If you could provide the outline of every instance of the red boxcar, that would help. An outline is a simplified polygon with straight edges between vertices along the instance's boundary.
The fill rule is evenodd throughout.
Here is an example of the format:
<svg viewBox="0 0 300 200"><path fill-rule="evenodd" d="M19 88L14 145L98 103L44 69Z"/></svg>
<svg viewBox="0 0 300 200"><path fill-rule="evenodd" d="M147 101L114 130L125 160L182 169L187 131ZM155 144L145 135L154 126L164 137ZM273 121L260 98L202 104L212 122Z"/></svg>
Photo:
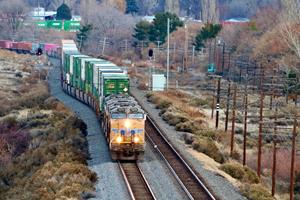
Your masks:
<svg viewBox="0 0 300 200"><path fill-rule="evenodd" d="M0 40L0 48L7 49L11 48L11 47L12 43L11 45L12 41L4 40Z"/></svg>
<svg viewBox="0 0 300 200"><path fill-rule="evenodd" d="M11 49L17 50L18 48L18 42L12 42L11 45Z"/></svg>
<svg viewBox="0 0 300 200"><path fill-rule="evenodd" d="M28 42L19 42L17 45L18 49L17 47L18 50L29 51L29 53L32 49L32 43Z"/></svg>

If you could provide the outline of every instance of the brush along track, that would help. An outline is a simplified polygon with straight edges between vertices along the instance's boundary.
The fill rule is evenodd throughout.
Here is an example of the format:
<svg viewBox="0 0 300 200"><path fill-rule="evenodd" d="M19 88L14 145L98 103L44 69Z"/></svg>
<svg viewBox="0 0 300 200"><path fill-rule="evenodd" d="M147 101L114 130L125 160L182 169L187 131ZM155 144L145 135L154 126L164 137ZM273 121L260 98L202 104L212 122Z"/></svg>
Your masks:
<svg viewBox="0 0 300 200"><path fill-rule="evenodd" d="M214 200L216 199L205 186L189 166L177 152L167 140L163 135L160 130L155 124L152 119L148 117L146 121L146 127L145 125L147 139L148 138L160 154L165 161L177 180L190 199L205 200Z"/></svg>
<svg viewBox="0 0 300 200"><path fill-rule="evenodd" d="M153 193L142 172L136 162L120 162L118 163L130 194L131 198L134 200L155 200L155 197Z"/></svg>

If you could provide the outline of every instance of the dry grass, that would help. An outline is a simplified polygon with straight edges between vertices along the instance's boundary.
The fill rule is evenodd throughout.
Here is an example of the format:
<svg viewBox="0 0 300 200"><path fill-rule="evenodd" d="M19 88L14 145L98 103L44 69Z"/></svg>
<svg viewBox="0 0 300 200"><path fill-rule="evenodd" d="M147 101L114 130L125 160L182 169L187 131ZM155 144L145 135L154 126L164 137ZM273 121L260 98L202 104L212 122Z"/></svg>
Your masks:
<svg viewBox="0 0 300 200"><path fill-rule="evenodd" d="M86 124L76 117L61 103L49 95L47 84L42 81L38 81L38 77L35 73L28 76L23 77L21 81L17 82L17 90L13 91L9 88L0 92L0 115L5 117L0 117L0 191L1 195L0 199L30 199L34 200L45 199L82 199L83 193L87 194L94 190L94 184L97 180L96 174L87 168L87 160L89 158L87 142L85 137L86 133ZM25 60L20 66L26 71L31 72L35 63L27 56L19 55L12 53L7 53L7 59L18 60ZM0 55L3 53L0 49Z"/></svg>
<svg viewBox="0 0 300 200"><path fill-rule="evenodd" d="M246 185L242 187L242 191L243 195L244 195L250 200L275 200L275 198L273 198L268 190L263 186L259 184L251 185L247 185L246 183Z"/></svg>

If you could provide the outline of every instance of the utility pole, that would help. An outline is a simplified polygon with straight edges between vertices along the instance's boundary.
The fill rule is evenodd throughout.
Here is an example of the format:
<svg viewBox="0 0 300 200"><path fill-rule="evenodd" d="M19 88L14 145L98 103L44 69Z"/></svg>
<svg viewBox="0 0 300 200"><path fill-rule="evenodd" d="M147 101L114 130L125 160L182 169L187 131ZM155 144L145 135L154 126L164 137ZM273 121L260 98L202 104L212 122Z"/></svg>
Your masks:
<svg viewBox="0 0 300 200"><path fill-rule="evenodd" d="M223 42L223 46L222 55L222 76L224 74L224 70L225 60L225 42Z"/></svg>
<svg viewBox="0 0 300 200"><path fill-rule="evenodd" d="M160 45L161 41L157 41L157 46L159 52L160 50Z"/></svg>
<svg viewBox="0 0 300 200"><path fill-rule="evenodd" d="M292 144L292 148L291 163L290 180L290 200L294 200L294 183L295 169L294 171L295 165L295 153L296 149L295 144L296 146L297 129L297 117L295 113L293 128Z"/></svg>
<svg viewBox="0 0 300 200"><path fill-rule="evenodd" d="M167 86L166 88L168 91L169 87L169 67L170 63L169 59L170 55L170 20L168 17L167 22Z"/></svg>
<svg viewBox="0 0 300 200"><path fill-rule="evenodd" d="M246 154L247 138L247 119L248 115L247 117L248 111L248 74L246 74L246 79L245 90L245 94L244 99L245 97L244 103L245 101L244 106L244 122L243 139L244 139L243 144L243 164L245 167L246 163Z"/></svg>
<svg viewBox="0 0 300 200"><path fill-rule="evenodd" d="M213 97L212 101L212 105L211 106L212 110L211 115L211 119L213 119L214 113L215 104L215 100L216 86L216 82L214 79L213 84L213 88L214 86L213 91L212 99Z"/></svg>
<svg viewBox="0 0 300 200"><path fill-rule="evenodd" d="M260 85L260 110L259 115L260 113L259 122L259 126L258 143L258 151L257 168L257 174L259 177L260 179L261 171L261 162L262 144L262 135L263 117L263 110L264 104L263 106L264 101L263 86L262 82L263 80L264 72L265 71L261 70ZM262 67L261 68L262 70Z"/></svg>
<svg viewBox="0 0 300 200"><path fill-rule="evenodd" d="M192 63L194 66L195 62L195 45L193 45L192 48Z"/></svg>
<svg viewBox="0 0 300 200"><path fill-rule="evenodd" d="M237 86L235 83L234 88L234 94L233 101L232 116L232 122L231 137L231 144L230 155L232 158L234 146L234 142L235 126L235 114L236 106L237 90Z"/></svg>
<svg viewBox="0 0 300 200"><path fill-rule="evenodd" d="M231 83L232 82L228 81L228 85L227 98L226 110L225 125L225 132L227 132L228 127L228 123L229 109L230 96L231 88Z"/></svg>
<svg viewBox="0 0 300 200"><path fill-rule="evenodd" d="M83 36L81 34L80 39L81 37L80 44L80 52L82 50L83 42Z"/></svg>
<svg viewBox="0 0 300 200"><path fill-rule="evenodd" d="M184 71L187 71L187 67L188 63L187 64L188 60L188 52L187 54L188 48L188 29L186 23L185 26L185 39L184 54L184 64L183 68L184 66Z"/></svg>
<svg viewBox="0 0 300 200"><path fill-rule="evenodd" d="M272 176L272 196L276 195L275 194L276 182L276 165L277 149L277 136L276 138L277 132L277 114L278 110L277 108L277 104L274 105L276 106L275 109L274 126L274 130L273 143L273 159Z"/></svg>
<svg viewBox="0 0 300 200"><path fill-rule="evenodd" d="M173 48L173 60L175 60L176 58L176 43L174 41ZM175 61L173 61L173 62L174 62Z"/></svg>
<svg viewBox="0 0 300 200"><path fill-rule="evenodd" d="M103 42L102 54L103 56L105 51L106 39L108 38L104 37Z"/></svg>
<svg viewBox="0 0 300 200"><path fill-rule="evenodd" d="M129 40L125 39L125 50L126 54L128 50L128 41Z"/></svg>
<svg viewBox="0 0 300 200"><path fill-rule="evenodd" d="M218 77L218 82L217 91L217 95L216 110L216 122L215 126L217 130L218 128L219 122L219 118L220 102L220 89L221 77Z"/></svg>

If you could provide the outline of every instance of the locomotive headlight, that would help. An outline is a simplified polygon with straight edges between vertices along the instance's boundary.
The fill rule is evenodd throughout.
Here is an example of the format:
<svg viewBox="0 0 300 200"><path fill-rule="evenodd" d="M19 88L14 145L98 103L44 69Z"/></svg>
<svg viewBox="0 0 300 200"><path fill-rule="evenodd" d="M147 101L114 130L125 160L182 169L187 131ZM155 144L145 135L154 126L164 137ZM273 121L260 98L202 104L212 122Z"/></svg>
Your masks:
<svg viewBox="0 0 300 200"><path fill-rule="evenodd" d="M123 139L121 138L123 137L119 136L116 138L117 143L121 143Z"/></svg>
<svg viewBox="0 0 300 200"><path fill-rule="evenodd" d="M131 125L129 120L126 120L124 125L125 125L126 128L130 128L130 124Z"/></svg>
<svg viewBox="0 0 300 200"><path fill-rule="evenodd" d="M138 143L140 140L141 139L137 136L135 136L133 140L135 142L133 143Z"/></svg>

